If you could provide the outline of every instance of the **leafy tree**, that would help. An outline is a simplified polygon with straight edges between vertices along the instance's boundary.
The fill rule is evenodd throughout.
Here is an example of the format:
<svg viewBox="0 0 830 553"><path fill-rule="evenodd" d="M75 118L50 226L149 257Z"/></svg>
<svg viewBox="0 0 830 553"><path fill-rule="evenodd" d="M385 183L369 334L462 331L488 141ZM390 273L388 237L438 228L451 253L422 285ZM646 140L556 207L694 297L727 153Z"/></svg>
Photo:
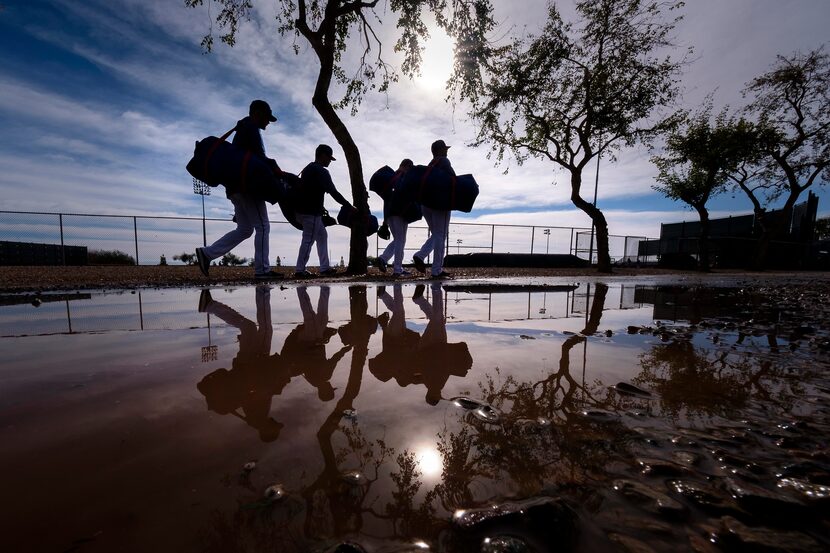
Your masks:
<svg viewBox="0 0 830 553"><path fill-rule="evenodd" d="M369 213L368 196L364 180L361 156L356 142L338 113L339 109L350 107L352 116L356 114L363 97L370 90L387 91L390 84L398 79L398 73L383 59L383 44L376 30L382 25L381 14L375 9L379 0L277 0L277 34L305 38L319 61L319 71L311 102L344 151L349 172L353 204L363 216L356 219L359 223L352 229L350 241L350 257L348 271L352 273L365 273L367 268L367 241L364 224ZM424 20L424 10L432 13L438 25L457 40L456 55L471 67L475 67L479 58L485 53L484 34L493 26L491 0L389 0L388 11L396 15L399 35L393 49L403 53L402 72L409 77L418 73L421 60L422 42L430 36ZM247 19L254 5L254 0L216 0L222 7L216 18L217 25L225 32L220 38L226 45L233 46L241 24ZM355 68L347 69L343 62L350 45L362 49ZM333 102L330 96L333 83L344 90L342 97ZM202 46L209 51L214 47L212 31L202 39ZM184 0L186 6L195 7L203 4L205 0ZM463 73L475 75L475 69ZM293 51L300 53L295 42Z"/></svg>
<svg viewBox="0 0 830 553"><path fill-rule="evenodd" d="M189 253L185 252L180 254L172 256L174 260L178 260L187 265L193 265L197 262L195 253Z"/></svg>
<svg viewBox="0 0 830 553"><path fill-rule="evenodd" d="M221 259L219 263L220 266L239 266L244 265L248 261L247 258L241 258L231 252L227 252Z"/></svg>
<svg viewBox="0 0 830 553"><path fill-rule="evenodd" d="M730 173L753 151L756 143L756 131L754 126L743 119L738 119L728 114L728 109L723 110L711 121L712 99L710 95L700 111L694 114L681 114L682 121L678 127L669 133L663 155L652 157L652 162L657 166L659 173L656 179L659 184L652 187L670 199L683 201L697 211L700 218L699 256L698 265L700 270L707 271L710 266L709 244L710 228L709 216L706 205L709 200L726 189Z"/></svg>
<svg viewBox="0 0 830 553"><path fill-rule="evenodd" d="M510 152L520 164L531 157L550 160L570 173L571 201L591 218L597 231L598 267L600 272L611 272L607 222L601 210L582 197L583 171L594 158L604 155L613 160L621 147L648 141L671 126L672 119L657 116L660 109L673 103L678 93L677 76L683 63L669 56L670 34L680 18L667 15L683 4L675 1L659 2L640 0L582 0L576 3L579 25L566 23L553 3L549 6L547 20L539 35L517 40L492 51L484 67L482 86L469 86L459 91L460 96L472 102L471 117L481 125L475 144L489 143L499 162Z"/></svg>
<svg viewBox="0 0 830 553"><path fill-rule="evenodd" d="M120 250L89 250L87 256L88 263L92 265L137 265L134 257Z"/></svg>
<svg viewBox="0 0 830 553"><path fill-rule="evenodd" d="M745 183L751 175L765 184L753 187L741 186L756 208L763 232L759 245L756 263L759 269L765 265L770 239L783 234L790 220L793 207L802 193L816 182L823 186L830 178L830 64L830 58L822 47L805 54L796 53L788 57L779 56L772 69L750 82L744 90L744 95L751 95L753 99L745 111L756 118L759 126L765 130L765 139L760 144L763 155L754 166L745 170ZM765 210L759 208L763 203L760 194L766 194L765 202L772 202L784 196L784 216L771 223L764 218ZM739 172L736 182L742 177Z"/></svg>

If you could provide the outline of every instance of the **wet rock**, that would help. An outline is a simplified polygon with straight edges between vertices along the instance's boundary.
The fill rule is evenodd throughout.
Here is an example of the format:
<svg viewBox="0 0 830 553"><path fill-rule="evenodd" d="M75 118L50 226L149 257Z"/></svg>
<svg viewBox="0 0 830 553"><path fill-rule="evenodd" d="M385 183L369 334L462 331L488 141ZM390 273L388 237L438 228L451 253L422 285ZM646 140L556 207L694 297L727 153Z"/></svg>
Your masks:
<svg viewBox="0 0 830 553"><path fill-rule="evenodd" d="M660 514L674 518L682 516L686 513L686 508L679 502L665 494L645 485L635 481L626 479L621 479L613 481L613 488L621 493L628 498L643 505L650 512Z"/></svg>
<svg viewBox="0 0 830 553"><path fill-rule="evenodd" d="M350 542L344 542L333 547L327 550L326 553L367 553L365 549L360 545L356 543Z"/></svg>
<svg viewBox="0 0 830 553"><path fill-rule="evenodd" d="M500 413L494 407L484 404L471 411L471 414L477 419L487 423L494 424L498 423L501 419Z"/></svg>
<svg viewBox="0 0 830 553"><path fill-rule="evenodd" d="M644 398L650 398L654 397L652 393L646 390L629 383L624 382L620 382L611 387L617 392L622 395Z"/></svg>
<svg viewBox="0 0 830 553"><path fill-rule="evenodd" d="M356 420L357 418L357 413L355 409L345 409L342 413L343 417L349 420Z"/></svg>
<svg viewBox="0 0 830 553"><path fill-rule="evenodd" d="M530 419L526 418L518 419L514 422L514 426L520 431L525 432L532 432L541 430L550 427L551 423L550 420L544 417L539 417L535 419Z"/></svg>
<svg viewBox="0 0 830 553"><path fill-rule="evenodd" d="M536 338L532 336L522 334L522 335L518 336L521 338L519 339L528 340L535 340Z"/></svg>
<svg viewBox="0 0 830 553"><path fill-rule="evenodd" d="M801 450L806 450L813 449L816 445L814 441L805 437L797 436L785 436L780 438L775 442L777 446L786 449L792 450L796 449Z"/></svg>
<svg viewBox="0 0 830 553"><path fill-rule="evenodd" d="M693 467L700 463L701 456L693 452L680 450L678 451L673 451L671 454L672 459L676 462L684 466L689 467Z"/></svg>
<svg viewBox="0 0 830 553"><path fill-rule="evenodd" d="M527 543L516 537L510 536L497 536L492 538L488 537L483 540L480 551L482 553L535 553L535 549L530 547Z"/></svg>
<svg viewBox="0 0 830 553"><path fill-rule="evenodd" d="M599 421L606 421L615 420L621 417L617 413L610 411L598 409L585 409L578 412L580 416Z"/></svg>
<svg viewBox="0 0 830 553"><path fill-rule="evenodd" d="M681 495L692 502L705 509L719 513L730 511L737 511L737 506L733 498L721 490L712 486L691 480L672 480L667 483L668 488L674 492Z"/></svg>
<svg viewBox="0 0 830 553"><path fill-rule="evenodd" d="M807 481L825 485L830 485L830 465L812 460L801 460L797 462L784 465L775 475L779 478L796 478Z"/></svg>
<svg viewBox="0 0 830 553"><path fill-rule="evenodd" d="M720 468L727 472L734 474L745 470L754 475L764 475L768 474L768 470L762 466L749 459L732 454L724 450L718 449L712 451L713 455L717 461L725 464ZM757 480L753 475L752 479Z"/></svg>
<svg viewBox="0 0 830 553"><path fill-rule="evenodd" d="M466 410L473 410L478 408L486 404L482 402L468 397L462 396L451 398L451 400L457 407L460 407Z"/></svg>
<svg viewBox="0 0 830 553"><path fill-rule="evenodd" d="M608 538L613 542L621 546L622 550L628 553L655 553L655 549L638 539L626 535L615 533L609 533Z"/></svg>
<svg viewBox="0 0 830 553"><path fill-rule="evenodd" d="M613 512L613 520L617 528L623 528L627 531L641 535L644 533L667 535L665 536L673 535L674 530L672 526L659 520L651 518L629 516L623 512Z"/></svg>
<svg viewBox="0 0 830 553"><path fill-rule="evenodd" d="M362 486L367 484L368 482L367 478L359 471L347 471L340 475L342 481L352 486Z"/></svg>
<svg viewBox="0 0 830 553"><path fill-rule="evenodd" d="M513 533L520 529L524 541L543 551L555 549L569 550L569 544L575 540L578 530L577 517L574 511L561 499L549 497L541 497L519 501L505 502L482 508L462 509L455 512L452 518L452 523L454 527L465 532L483 532L491 535L494 529L506 529Z"/></svg>
<svg viewBox="0 0 830 553"><path fill-rule="evenodd" d="M779 517L789 518L798 516L804 512L804 504L797 500L783 493L776 493L754 485L740 482L732 478L725 478L726 489L738 502L741 507L754 514L770 518Z"/></svg>
<svg viewBox="0 0 830 553"><path fill-rule="evenodd" d="M258 463L254 460L247 462L243 465L243 471L247 472L251 472L252 471L256 468L257 464Z"/></svg>
<svg viewBox="0 0 830 553"><path fill-rule="evenodd" d="M264 498L269 501L272 502L278 501L284 498L288 494L284 488L281 484L272 484L265 489L264 494Z"/></svg>
<svg viewBox="0 0 830 553"><path fill-rule="evenodd" d="M637 458L636 462L641 466L643 475L656 476L680 476L686 474L688 471L687 467L666 460L655 458Z"/></svg>
<svg viewBox="0 0 830 553"><path fill-rule="evenodd" d="M731 551L751 552L788 553L820 553L825 551L824 547L811 537L799 532L761 527L749 527L731 516L724 516L720 521L719 527L713 538L718 544Z"/></svg>
<svg viewBox="0 0 830 553"><path fill-rule="evenodd" d="M805 481L793 478L784 478L779 480L777 486L782 489L793 491L803 500L810 502L817 502L826 503L830 498L830 486L815 484Z"/></svg>
<svg viewBox="0 0 830 553"><path fill-rule="evenodd" d="M606 337L612 337L613 335L613 331L609 329L607 331L606 329L605 333L604 333Z"/></svg>
<svg viewBox="0 0 830 553"><path fill-rule="evenodd" d="M42 304L42 300L38 299L40 298L35 298L31 303L34 307L38 307Z"/></svg>

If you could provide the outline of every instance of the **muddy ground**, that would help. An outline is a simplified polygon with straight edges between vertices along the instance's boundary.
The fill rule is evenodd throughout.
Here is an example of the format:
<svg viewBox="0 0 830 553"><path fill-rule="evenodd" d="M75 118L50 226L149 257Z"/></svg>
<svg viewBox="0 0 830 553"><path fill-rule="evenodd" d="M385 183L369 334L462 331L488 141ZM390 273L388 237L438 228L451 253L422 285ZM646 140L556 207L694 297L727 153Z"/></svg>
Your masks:
<svg viewBox="0 0 830 553"><path fill-rule="evenodd" d="M174 286L196 286L224 284L247 284L255 282L251 267L211 267L211 279L205 278L196 266L92 266L74 267L34 266L0 266L0 292L30 292L55 290ZM722 279L746 282L767 281L771 283L792 284L830 283L830 272L772 272L714 271L706 274L655 268L615 268L611 275L597 273L594 269L486 268L452 268L455 279L523 278L542 279L564 277L597 278L606 279L641 277L668 277L672 280L681 280L690 284L701 282L711 283ZM395 281L390 272L385 274L371 267L367 275L349 275L344 272L332 277L307 279L306 282ZM282 268L287 282L292 282L293 268ZM404 280L421 280L427 278L413 270L413 275Z"/></svg>

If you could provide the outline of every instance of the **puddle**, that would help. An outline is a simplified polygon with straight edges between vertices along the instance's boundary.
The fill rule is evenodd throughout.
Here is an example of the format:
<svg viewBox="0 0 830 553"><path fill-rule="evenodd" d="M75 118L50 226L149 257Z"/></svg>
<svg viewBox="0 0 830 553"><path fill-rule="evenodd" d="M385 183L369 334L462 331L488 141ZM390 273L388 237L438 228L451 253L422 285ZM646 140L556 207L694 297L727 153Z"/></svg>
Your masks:
<svg viewBox="0 0 830 553"><path fill-rule="evenodd" d="M807 551L825 551L830 545L830 447L830 330L827 293L821 289L661 287L619 282L545 285L519 282L516 287L456 283L373 285L126 290L0 297L0 442L0 473L5 474L2 551L336 551L554 551Z"/></svg>

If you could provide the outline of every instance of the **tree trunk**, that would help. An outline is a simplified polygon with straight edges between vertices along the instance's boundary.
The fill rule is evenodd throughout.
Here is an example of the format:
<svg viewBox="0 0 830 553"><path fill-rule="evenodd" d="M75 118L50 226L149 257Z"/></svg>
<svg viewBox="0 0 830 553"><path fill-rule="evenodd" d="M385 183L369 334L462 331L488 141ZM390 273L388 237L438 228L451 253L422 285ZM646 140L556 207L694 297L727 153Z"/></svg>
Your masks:
<svg viewBox="0 0 830 553"><path fill-rule="evenodd" d="M349 274L365 274L367 270L367 251L368 243L366 235L366 224L369 215L368 196L363 178L362 163L359 150L351 135L339 117L329 101L325 93L318 95L316 90L312 100L314 106L339 143L344 152L349 173L353 204L358 210L359 214L355 225L351 230L348 270Z"/></svg>
<svg viewBox="0 0 830 553"><path fill-rule="evenodd" d="M591 219L595 228L596 240L596 247L598 262L597 264L598 272L603 273L612 273L609 246L609 238L607 222L601 211L592 204L581 198L580 194L581 182L581 171L577 170L571 170L571 182L572 190L571 199L573 204L587 214Z"/></svg>
<svg viewBox="0 0 830 553"><path fill-rule="evenodd" d="M699 215L701 224L699 238L699 244L698 251L699 255L698 264L698 270L705 272L710 271L710 252L709 247L710 223L708 211L704 205L693 205Z"/></svg>
<svg viewBox="0 0 830 553"><path fill-rule="evenodd" d="M361 157L357 146L347 128L334 109L328 96L334 70L335 32L334 19L336 15L332 10L336 10L338 4L330 3L326 9L326 18L321 24L322 36L317 36L303 23L298 29L309 41L318 57L320 64L318 76L312 100L313 105L337 140L343 150L348 168L352 195L352 205L357 208L359 214L351 231L348 270L349 274L365 274L367 270L367 246L366 227L369 215L368 194L363 178Z"/></svg>
<svg viewBox="0 0 830 553"><path fill-rule="evenodd" d="M759 240L753 269L762 270L767 268L770 243L776 237L780 237L789 224L791 223L793 208L800 194L803 190L801 189L795 190L791 189L786 201L782 209L784 215L779 217L770 224L766 221L762 228L763 232Z"/></svg>

